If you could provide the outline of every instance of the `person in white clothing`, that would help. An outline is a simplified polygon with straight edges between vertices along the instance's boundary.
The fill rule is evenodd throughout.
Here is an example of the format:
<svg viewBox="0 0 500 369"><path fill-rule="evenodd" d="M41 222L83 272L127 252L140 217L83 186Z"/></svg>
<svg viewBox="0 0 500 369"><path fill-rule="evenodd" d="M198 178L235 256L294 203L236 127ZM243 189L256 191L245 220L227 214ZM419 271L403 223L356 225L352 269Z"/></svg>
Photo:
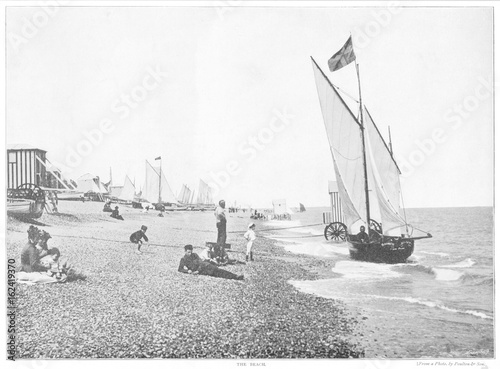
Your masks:
<svg viewBox="0 0 500 369"><path fill-rule="evenodd" d="M253 256L252 248L253 244L253 242L256 238L255 231L255 225L254 223L250 223L247 231L244 235L244 237L248 242L247 244L246 261L254 261Z"/></svg>

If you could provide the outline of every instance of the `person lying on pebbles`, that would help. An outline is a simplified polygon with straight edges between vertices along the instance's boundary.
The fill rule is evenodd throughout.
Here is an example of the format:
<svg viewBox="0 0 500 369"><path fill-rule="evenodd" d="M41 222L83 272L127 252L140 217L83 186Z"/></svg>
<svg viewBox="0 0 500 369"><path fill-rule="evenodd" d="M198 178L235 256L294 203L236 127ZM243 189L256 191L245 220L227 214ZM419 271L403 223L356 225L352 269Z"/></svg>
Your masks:
<svg viewBox="0 0 500 369"><path fill-rule="evenodd" d="M178 270L180 272L190 274L198 274L228 279L243 280L244 276L235 274L220 268L214 265L207 261L203 261L196 253L193 253L193 246L189 244L184 246L185 254L181 259Z"/></svg>

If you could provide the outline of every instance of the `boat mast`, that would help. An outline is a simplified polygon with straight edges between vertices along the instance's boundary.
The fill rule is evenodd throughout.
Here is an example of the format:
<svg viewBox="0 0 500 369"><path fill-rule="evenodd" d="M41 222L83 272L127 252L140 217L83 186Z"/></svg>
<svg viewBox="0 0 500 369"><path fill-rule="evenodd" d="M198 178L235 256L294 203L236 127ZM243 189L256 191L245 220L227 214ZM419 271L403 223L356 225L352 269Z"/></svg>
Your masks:
<svg viewBox="0 0 500 369"><path fill-rule="evenodd" d="M159 189L158 200L158 204L161 204L161 182L162 174L161 176L162 164L162 157L160 156L154 159L156 160L160 160L160 164L159 179Z"/></svg>
<svg viewBox="0 0 500 369"><path fill-rule="evenodd" d="M362 151L364 175L365 188L366 208L366 212L368 232L370 228L370 217L369 194L368 182L367 167L366 157L365 134L365 129L363 119L363 108L361 92L360 74L359 69L359 65L360 64L356 63L356 68L358 80L359 92L360 114L361 133L362 145Z"/></svg>

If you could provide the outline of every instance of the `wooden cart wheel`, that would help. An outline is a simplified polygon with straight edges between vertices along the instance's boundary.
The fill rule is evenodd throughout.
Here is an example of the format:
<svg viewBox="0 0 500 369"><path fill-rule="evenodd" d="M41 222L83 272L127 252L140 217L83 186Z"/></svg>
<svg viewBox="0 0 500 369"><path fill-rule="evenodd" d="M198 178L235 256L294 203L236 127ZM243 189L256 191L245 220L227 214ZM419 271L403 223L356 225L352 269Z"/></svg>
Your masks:
<svg viewBox="0 0 500 369"><path fill-rule="evenodd" d="M324 231L324 235L327 241L328 240L332 240L338 242L342 242L346 241L347 235L347 226L340 222L333 222L326 226Z"/></svg>
<svg viewBox="0 0 500 369"><path fill-rule="evenodd" d="M370 219L370 229L377 231L380 234L382 234L382 228L380 224L376 221L372 219Z"/></svg>
<svg viewBox="0 0 500 369"><path fill-rule="evenodd" d="M370 223L369 238L370 242L380 242L382 238L382 228L380 224L376 221L372 219L370 219Z"/></svg>
<svg viewBox="0 0 500 369"><path fill-rule="evenodd" d="M17 189L25 191L25 196L30 199L40 201L45 201L45 194L43 190L38 186L34 184L28 183L24 183L26 184L19 185Z"/></svg>

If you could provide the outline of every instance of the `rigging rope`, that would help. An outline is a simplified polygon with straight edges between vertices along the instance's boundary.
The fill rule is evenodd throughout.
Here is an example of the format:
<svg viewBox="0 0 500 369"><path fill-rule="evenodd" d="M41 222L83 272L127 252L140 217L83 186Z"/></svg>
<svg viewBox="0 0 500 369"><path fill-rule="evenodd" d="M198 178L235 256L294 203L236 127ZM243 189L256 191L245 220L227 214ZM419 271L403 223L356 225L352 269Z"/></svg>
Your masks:
<svg viewBox="0 0 500 369"><path fill-rule="evenodd" d="M359 103L359 101L344 90L337 86L333 84L331 85L340 91L355 102L358 103Z"/></svg>
<svg viewBox="0 0 500 369"><path fill-rule="evenodd" d="M344 156L337 150L335 148L331 147L332 149L333 150L339 154L337 155L339 155L345 159L346 160L351 161L355 161L361 158L361 156L359 156L355 158L351 159Z"/></svg>

